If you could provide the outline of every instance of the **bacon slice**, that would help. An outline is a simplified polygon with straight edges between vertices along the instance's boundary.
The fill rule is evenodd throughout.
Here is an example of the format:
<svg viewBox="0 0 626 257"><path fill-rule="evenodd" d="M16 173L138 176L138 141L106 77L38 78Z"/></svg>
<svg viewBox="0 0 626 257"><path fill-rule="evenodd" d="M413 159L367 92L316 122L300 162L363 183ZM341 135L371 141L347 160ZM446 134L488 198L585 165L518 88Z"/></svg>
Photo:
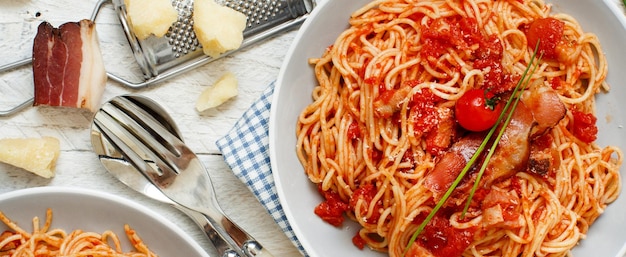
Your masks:
<svg viewBox="0 0 626 257"><path fill-rule="evenodd" d="M531 111L536 124L533 128L530 136L535 142L531 144L531 148L528 163L528 171L543 177L547 175L552 170L560 165L560 161L558 151L550 147L553 138L545 131L554 126L565 117L567 110L565 106L561 101L557 92L549 87L533 87L525 92L521 99Z"/></svg>
<svg viewBox="0 0 626 257"><path fill-rule="evenodd" d="M532 173L540 176L545 177L549 175L550 171L554 170L560 165L560 161L557 149L549 148L541 148L533 144L532 145L528 162L528 171Z"/></svg>
<svg viewBox="0 0 626 257"><path fill-rule="evenodd" d="M523 220L519 212L519 206L521 202L518 196L511 192L507 192L497 189L491 189L482 202L481 207L483 214L483 218L482 223L485 228L497 227L516 228L520 227L523 223Z"/></svg>
<svg viewBox="0 0 626 257"><path fill-rule="evenodd" d="M85 19L78 22L68 22L55 29L49 22L42 22L39 26L33 45L33 70L35 93L34 106L42 105L84 108L95 111L99 104L106 82L106 75L94 22Z"/></svg>
<svg viewBox="0 0 626 257"><path fill-rule="evenodd" d="M522 101L531 112L536 123L531 132L531 137L534 138L546 132L550 128L554 126L565 117L567 111L565 106L560 99L558 93L550 87L534 86L524 92L520 100Z"/></svg>
<svg viewBox="0 0 626 257"><path fill-rule="evenodd" d="M434 198L439 199L448 189L467 164L474 153L476 152L483 140L484 135L479 133L471 134L463 137L453 144L448 151L443 154L431 172L426 175L424 182L424 186L434 193Z"/></svg>
<svg viewBox="0 0 626 257"><path fill-rule="evenodd" d="M541 135L550 128L556 125L565 115L565 106L560 100L557 93L546 87L532 87L522 98L514 112L510 123L507 127L494 153L491 158L480 182L481 186L486 188L513 175L517 172L526 169L530 163L534 169L543 169L538 173L546 173L546 169L553 167L554 160L546 165L546 158L552 158L546 154L531 153L532 145L530 140ZM434 169L425 176L424 186L434 193L434 198L439 199L461 172L484 138L483 134L469 133L451 146L436 163ZM474 182L475 174L470 174L470 178L465 180L457 188L456 195L463 195L470 190ZM475 167L479 167L480 157Z"/></svg>
<svg viewBox="0 0 626 257"><path fill-rule="evenodd" d="M382 96L375 100L373 104L376 114L380 117L386 118L390 117L401 109L403 102L408 100L408 96L412 89L411 87L405 87L407 86L394 90L386 91Z"/></svg>
<svg viewBox="0 0 626 257"><path fill-rule="evenodd" d="M481 183L488 187L492 184L502 179L508 178L521 169L526 166L530 151L530 142L529 138L531 134L531 130L535 123L532 114L523 102L519 103L513 114L512 118L503 135L495 151L488 164L482 179Z"/></svg>
<svg viewBox="0 0 626 257"><path fill-rule="evenodd" d="M426 148L429 153L433 155L438 156L444 153L451 145L453 140L457 135L456 121L455 120L454 114L451 108L439 107L437 110L439 114L439 121L435 128L427 133L425 138L426 142Z"/></svg>
<svg viewBox="0 0 626 257"><path fill-rule="evenodd" d="M523 103L519 102L509 125L505 131L489 163L486 168L479 185L487 187L500 180L509 177L526 165L530 151L529 135L534 123L533 116ZM470 133L453 144L452 146L435 165L432 171L427 174L425 179L424 186L433 192L435 199L439 199L448 189L456 178L467 164L472 156L477 150L484 138L484 134L480 133ZM470 175L471 179L463 181L457 188L457 192L453 198L461 197L462 198L466 196L465 192L469 192L473 185L476 173ZM470 172L480 167L483 157L480 157Z"/></svg>

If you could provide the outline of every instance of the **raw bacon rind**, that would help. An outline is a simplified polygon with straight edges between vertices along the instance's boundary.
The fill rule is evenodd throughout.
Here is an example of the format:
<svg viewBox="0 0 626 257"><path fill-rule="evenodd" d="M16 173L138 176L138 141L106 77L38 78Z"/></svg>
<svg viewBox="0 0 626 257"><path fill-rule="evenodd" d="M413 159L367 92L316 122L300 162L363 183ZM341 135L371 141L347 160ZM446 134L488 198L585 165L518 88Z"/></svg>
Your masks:
<svg viewBox="0 0 626 257"><path fill-rule="evenodd" d="M78 22L69 22L62 25L57 29L47 22L43 22L39 25L33 46L33 69L35 92L34 106L42 105L84 108L94 111L98 107L106 82L106 76L95 25L91 20L82 20Z"/></svg>

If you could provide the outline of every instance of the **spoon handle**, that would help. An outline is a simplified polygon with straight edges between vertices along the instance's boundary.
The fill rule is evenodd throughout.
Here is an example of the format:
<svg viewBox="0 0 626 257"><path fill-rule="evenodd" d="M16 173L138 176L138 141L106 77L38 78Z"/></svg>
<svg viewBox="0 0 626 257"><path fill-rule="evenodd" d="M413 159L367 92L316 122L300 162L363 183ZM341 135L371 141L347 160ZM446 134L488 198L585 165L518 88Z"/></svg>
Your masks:
<svg viewBox="0 0 626 257"><path fill-rule="evenodd" d="M189 217L198 225L208 238L213 244L218 253L222 257L242 257L234 250L230 247L229 243L225 241L223 237L214 229L213 223L210 218L206 215L196 211L177 204L173 204L173 206L185 214Z"/></svg>
<svg viewBox="0 0 626 257"><path fill-rule="evenodd" d="M261 243L255 239L247 232L225 215L215 197L212 197L211 199L203 204L203 208L196 210L202 213L211 220L216 221L214 228L216 233L223 237L228 237L223 239L233 247L239 247L235 251L241 250L243 257L274 257L271 253L261 245Z"/></svg>
<svg viewBox="0 0 626 257"><path fill-rule="evenodd" d="M251 241L247 241L247 242L243 244L242 248L247 257L273 257L273 255L267 249L263 248L259 242L252 239Z"/></svg>
<svg viewBox="0 0 626 257"><path fill-rule="evenodd" d="M271 253L261 245L258 241L223 214L223 212L215 200L208 210L201 212L176 204L174 206L190 217L197 225L201 227L204 232L214 245L221 257L273 257ZM243 256L239 253L245 254Z"/></svg>

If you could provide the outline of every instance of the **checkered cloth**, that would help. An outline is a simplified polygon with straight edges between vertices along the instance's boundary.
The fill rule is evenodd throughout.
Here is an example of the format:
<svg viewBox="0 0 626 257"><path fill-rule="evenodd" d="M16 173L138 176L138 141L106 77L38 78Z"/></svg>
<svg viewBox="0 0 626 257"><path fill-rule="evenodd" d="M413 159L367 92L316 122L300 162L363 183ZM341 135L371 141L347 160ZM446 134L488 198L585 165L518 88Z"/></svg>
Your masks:
<svg viewBox="0 0 626 257"><path fill-rule="evenodd" d="M279 201L271 170L269 154L269 132L268 132L271 101L275 83L271 83L265 90L260 98L248 109L227 134L216 142L218 147L222 153L225 160L237 177L246 184L288 237L304 256L308 256L307 255L288 222L282 207Z"/></svg>

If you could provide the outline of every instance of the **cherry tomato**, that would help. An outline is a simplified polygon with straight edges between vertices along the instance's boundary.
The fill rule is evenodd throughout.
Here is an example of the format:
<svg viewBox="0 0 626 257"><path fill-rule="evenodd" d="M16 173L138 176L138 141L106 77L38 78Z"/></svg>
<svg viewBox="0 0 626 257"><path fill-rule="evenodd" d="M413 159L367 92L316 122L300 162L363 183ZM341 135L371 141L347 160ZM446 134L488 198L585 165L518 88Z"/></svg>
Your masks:
<svg viewBox="0 0 626 257"><path fill-rule="evenodd" d="M458 124L469 131L484 131L494 126L504 106L502 102L498 100L494 94L488 91L480 89L467 90L458 100L455 107L455 113Z"/></svg>

